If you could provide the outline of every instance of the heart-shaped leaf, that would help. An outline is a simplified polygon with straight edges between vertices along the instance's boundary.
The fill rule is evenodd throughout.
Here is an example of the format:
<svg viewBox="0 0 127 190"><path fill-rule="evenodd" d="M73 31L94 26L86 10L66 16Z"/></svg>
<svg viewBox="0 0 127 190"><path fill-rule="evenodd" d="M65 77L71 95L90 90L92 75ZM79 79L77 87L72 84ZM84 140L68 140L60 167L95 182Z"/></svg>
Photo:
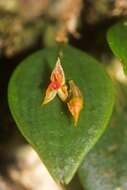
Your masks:
<svg viewBox="0 0 127 190"><path fill-rule="evenodd" d="M125 74L127 74L127 21L123 20L125 21L121 21L121 22L116 24L109 29L107 37L109 45L115 55L120 59L123 64L123 66Z"/></svg>
<svg viewBox="0 0 127 190"><path fill-rule="evenodd" d="M118 95L114 113L113 116L110 127L107 129L104 135L97 143L90 153L88 154L79 170L79 174L80 178L85 190L126 190L127 188L127 100L127 86L125 86L117 84Z"/></svg>
<svg viewBox="0 0 127 190"><path fill-rule="evenodd" d="M65 46L63 49L63 57L61 60L65 75L67 80L73 79L79 87L83 95L85 103L78 122L77 128L74 127L74 123L71 115L68 111L66 105L57 97L50 103L44 106L41 106L42 100L42 94L44 99L45 90L49 84L51 72L55 65L58 49L57 47L37 52L28 58L18 66L11 79L9 87L9 103L12 114L21 132L28 141L35 149L53 177L56 180L67 184L72 178L83 158L98 139L104 130L107 124L112 111L114 97L113 93L113 89L111 81L103 69L98 63L98 62L86 54L69 46Z"/></svg>

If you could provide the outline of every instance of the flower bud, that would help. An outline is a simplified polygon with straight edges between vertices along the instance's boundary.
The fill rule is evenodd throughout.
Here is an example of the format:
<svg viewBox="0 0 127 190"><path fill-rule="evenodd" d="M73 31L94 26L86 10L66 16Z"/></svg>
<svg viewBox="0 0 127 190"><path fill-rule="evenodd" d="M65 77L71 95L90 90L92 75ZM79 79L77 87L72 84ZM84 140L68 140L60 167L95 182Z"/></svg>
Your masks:
<svg viewBox="0 0 127 190"><path fill-rule="evenodd" d="M81 111L83 107L83 98L81 94L80 90L74 82L72 79L70 82L69 80L69 89L70 87L69 92L68 98L67 105L69 109L69 110L71 113L74 119L74 126L77 126L77 124L79 117Z"/></svg>

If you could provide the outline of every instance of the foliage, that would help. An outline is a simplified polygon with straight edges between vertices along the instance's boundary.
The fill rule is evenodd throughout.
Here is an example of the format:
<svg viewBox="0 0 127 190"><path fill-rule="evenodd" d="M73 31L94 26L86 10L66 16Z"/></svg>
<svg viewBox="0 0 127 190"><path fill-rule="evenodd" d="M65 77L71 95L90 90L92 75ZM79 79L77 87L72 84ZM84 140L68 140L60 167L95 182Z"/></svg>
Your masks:
<svg viewBox="0 0 127 190"><path fill-rule="evenodd" d="M80 116L77 128L76 129L70 115L66 109L65 105L56 98L50 103L48 105L42 106L41 105L44 94L50 79L50 75L56 61L58 50L57 46L50 49L45 49L34 54L23 61L17 68L12 76L9 86L9 103L12 114L21 132L28 141L35 149L47 167L54 179L63 183L69 183L84 157L93 146L103 132L109 120L112 111L114 99L114 90L110 79L100 64L90 56L70 46L65 46L63 49L63 56L61 60L62 64L67 80L73 79L77 83L81 90L85 101L83 110Z"/></svg>
<svg viewBox="0 0 127 190"><path fill-rule="evenodd" d="M125 20L122 21L116 24L109 29L107 37L109 45L115 55L120 59L123 64L123 66L125 74L127 74L127 39L126 41L127 37L127 21Z"/></svg>
<svg viewBox="0 0 127 190"><path fill-rule="evenodd" d="M127 165L126 160L127 154L127 150L126 146L127 142L127 129L126 131L127 121L126 117L127 111L127 101L126 103L127 95L127 89L126 91L127 86L119 83L116 84L117 94L117 98L115 108L111 122L110 126L107 129L105 133L101 139L98 142L93 149L87 156L79 170L79 173L80 179L83 185L85 190L109 190L118 189L122 190L127 188L127 177L126 179L127 173L127 169L126 171Z"/></svg>

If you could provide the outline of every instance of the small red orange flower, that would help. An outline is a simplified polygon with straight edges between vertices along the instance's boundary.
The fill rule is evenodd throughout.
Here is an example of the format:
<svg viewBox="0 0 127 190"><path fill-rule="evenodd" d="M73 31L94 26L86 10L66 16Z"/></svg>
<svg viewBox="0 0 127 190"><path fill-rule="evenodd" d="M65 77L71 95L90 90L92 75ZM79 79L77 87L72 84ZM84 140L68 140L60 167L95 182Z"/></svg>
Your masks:
<svg viewBox="0 0 127 190"><path fill-rule="evenodd" d="M50 81L51 79L51 81L46 91L46 94L44 99L43 104L47 104L48 103L52 100L53 100L56 95L58 94L61 99L61 100L65 101L67 97L67 89L65 83L65 77L63 69L61 65L60 58L58 57L55 68L54 69L51 74Z"/></svg>

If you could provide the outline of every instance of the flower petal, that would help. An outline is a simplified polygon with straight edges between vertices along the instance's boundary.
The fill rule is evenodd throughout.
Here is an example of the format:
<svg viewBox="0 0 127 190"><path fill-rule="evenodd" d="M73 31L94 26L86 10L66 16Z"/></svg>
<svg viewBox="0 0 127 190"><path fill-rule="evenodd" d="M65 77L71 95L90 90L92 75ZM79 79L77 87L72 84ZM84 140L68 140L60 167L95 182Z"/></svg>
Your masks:
<svg viewBox="0 0 127 190"><path fill-rule="evenodd" d="M60 58L58 57L55 68L54 69L51 75L51 78L50 78L52 82L56 82L60 84L61 84L61 86L65 84L65 77L63 69L61 63Z"/></svg>
<svg viewBox="0 0 127 190"><path fill-rule="evenodd" d="M61 100L65 102L67 100L68 96L68 92L67 85L63 85L59 90L58 88L58 95Z"/></svg>
<svg viewBox="0 0 127 190"><path fill-rule="evenodd" d="M57 94L57 90L55 90L51 88L51 84L49 84L48 88L47 88L44 100L42 104L43 104L43 105L48 103L55 98L56 94Z"/></svg>

